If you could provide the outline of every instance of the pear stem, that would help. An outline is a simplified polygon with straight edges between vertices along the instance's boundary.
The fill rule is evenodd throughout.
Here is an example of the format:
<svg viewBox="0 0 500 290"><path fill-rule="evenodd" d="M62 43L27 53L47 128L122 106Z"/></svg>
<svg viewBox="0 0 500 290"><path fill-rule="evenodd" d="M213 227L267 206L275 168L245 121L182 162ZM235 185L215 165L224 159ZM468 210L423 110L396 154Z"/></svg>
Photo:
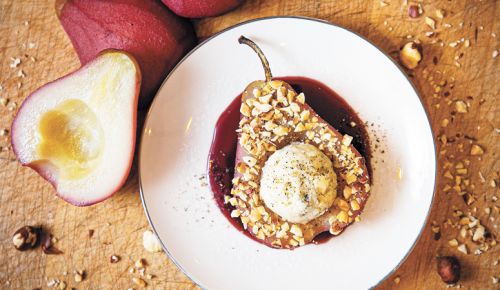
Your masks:
<svg viewBox="0 0 500 290"><path fill-rule="evenodd" d="M264 69L266 78L266 82L267 82L271 81L272 77L272 75L268 60L267 59L262 51L258 46L258 45L251 40L243 36L240 36L238 40L239 44L245 44L251 47L258 55L262 63L262 65Z"/></svg>

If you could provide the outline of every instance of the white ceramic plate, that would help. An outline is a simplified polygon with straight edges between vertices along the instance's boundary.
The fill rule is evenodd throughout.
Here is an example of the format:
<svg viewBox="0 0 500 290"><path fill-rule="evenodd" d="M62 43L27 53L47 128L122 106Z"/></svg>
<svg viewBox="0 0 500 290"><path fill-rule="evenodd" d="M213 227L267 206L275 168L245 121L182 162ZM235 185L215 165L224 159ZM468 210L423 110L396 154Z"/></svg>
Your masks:
<svg viewBox="0 0 500 290"><path fill-rule="evenodd" d="M155 99L145 123L140 151L140 172L141 194L146 214L165 250L175 262L192 280L205 289L365 289L376 285L400 264L412 249L425 223L433 197L436 161L433 137L425 111L414 88L402 71L389 57L363 38L345 29L319 20L290 17L278 17L249 21L226 30L198 45L168 76ZM229 104L252 80L265 78L259 60L249 48L238 44L237 40L240 35L245 35L258 43L267 56L275 76L306 76L323 82L345 98L365 121L373 122L385 149L384 155L377 150L372 161L374 168L374 182L370 199L362 216L362 222L354 224L338 237L320 245L308 245L292 251L271 249L250 239L232 227L216 206L211 190L198 177L206 173L207 159L215 123L220 115ZM397 171L401 168L403 174L400 180Z"/></svg>

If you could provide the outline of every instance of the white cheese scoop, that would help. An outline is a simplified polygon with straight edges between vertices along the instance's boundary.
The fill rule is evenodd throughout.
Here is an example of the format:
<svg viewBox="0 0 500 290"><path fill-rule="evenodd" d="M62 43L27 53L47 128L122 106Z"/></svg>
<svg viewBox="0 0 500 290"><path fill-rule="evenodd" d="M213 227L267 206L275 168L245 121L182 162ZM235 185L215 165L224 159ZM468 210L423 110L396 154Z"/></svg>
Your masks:
<svg viewBox="0 0 500 290"><path fill-rule="evenodd" d="M266 206L285 220L291 222L305 224L323 214L327 209L331 207L336 197L337 178L333 168L332 162L326 155L313 145L302 143L292 143L273 153L266 162L262 170L260 190L260 196Z"/></svg>

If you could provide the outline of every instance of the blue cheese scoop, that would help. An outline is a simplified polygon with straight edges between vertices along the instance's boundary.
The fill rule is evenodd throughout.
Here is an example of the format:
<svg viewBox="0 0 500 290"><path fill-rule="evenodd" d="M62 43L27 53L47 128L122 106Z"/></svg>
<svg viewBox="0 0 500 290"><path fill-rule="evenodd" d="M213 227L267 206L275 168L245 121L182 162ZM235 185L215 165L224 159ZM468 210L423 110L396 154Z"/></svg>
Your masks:
<svg viewBox="0 0 500 290"><path fill-rule="evenodd" d="M331 160L315 146L303 143L293 143L278 150L271 155L266 162L262 170L260 190L260 196L266 206L285 220L294 223L305 224L314 219L320 216L331 207L336 197L337 178Z"/></svg>

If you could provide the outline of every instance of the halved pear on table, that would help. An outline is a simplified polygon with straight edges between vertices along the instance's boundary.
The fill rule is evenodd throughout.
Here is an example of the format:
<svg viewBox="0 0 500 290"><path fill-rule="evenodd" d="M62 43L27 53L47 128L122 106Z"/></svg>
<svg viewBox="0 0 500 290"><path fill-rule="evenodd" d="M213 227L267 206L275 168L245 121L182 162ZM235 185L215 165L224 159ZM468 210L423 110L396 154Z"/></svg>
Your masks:
<svg viewBox="0 0 500 290"><path fill-rule="evenodd" d="M136 115L141 79L140 69L134 58L127 53L115 50L105 50L93 60L73 73L43 86L28 96L22 105L12 125L12 144L15 153L22 165L30 167L53 185L59 197L73 205L82 206L92 205L109 197L121 187L128 176L133 158L136 129Z"/></svg>

